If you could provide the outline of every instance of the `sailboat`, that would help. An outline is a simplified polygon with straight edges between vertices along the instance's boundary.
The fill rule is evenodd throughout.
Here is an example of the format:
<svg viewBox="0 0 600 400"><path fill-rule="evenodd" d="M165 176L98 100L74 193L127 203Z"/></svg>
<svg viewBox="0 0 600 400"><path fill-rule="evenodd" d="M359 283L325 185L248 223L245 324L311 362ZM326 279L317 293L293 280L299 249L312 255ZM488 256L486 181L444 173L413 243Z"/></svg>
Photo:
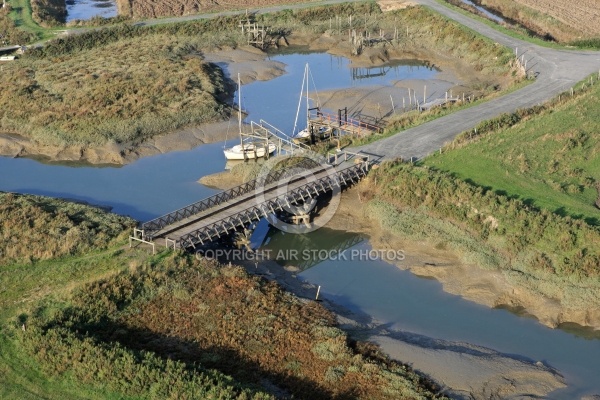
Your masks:
<svg viewBox="0 0 600 400"><path fill-rule="evenodd" d="M242 132L241 101L241 89L240 76L238 73L238 120L240 140L240 144L223 150L227 160L243 160L261 158L273 154L276 150L276 144L266 140L262 143L250 140L253 138L248 137L246 141L244 140Z"/></svg>
<svg viewBox="0 0 600 400"><path fill-rule="evenodd" d="M295 123L293 132L295 133L301 106L304 95L305 95L306 105L306 109L307 127L299 132L292 136L293 141L297 143L300 142L307 142L311 141L311 134L309 128L310 110L309 85L309 78L310 72L308 63L306 63L305 70L300 95ZM318 133L319 137L326 135L328 128L323 126L318 128ZM320 110L319 104L317 100L316 110ZM306 84L306 92L303 91Z"/></svg>

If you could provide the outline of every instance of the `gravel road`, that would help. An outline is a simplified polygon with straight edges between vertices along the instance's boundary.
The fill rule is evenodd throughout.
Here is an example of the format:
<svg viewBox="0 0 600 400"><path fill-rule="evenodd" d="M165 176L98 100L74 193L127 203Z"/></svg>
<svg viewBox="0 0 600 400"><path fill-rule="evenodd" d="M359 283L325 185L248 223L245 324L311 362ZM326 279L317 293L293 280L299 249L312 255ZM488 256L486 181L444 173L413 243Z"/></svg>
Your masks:
<svg viewBox="0 0 600 400"><path fill-rule="evenodd" d="M600 71L600 52L559 50L542 47L508 36L482 23L450 9L432 0L418 0L417 2L430 8L488 37L498 43L513 49L517 48L519 57L524 54L530 72L538 76L535 82L519 90L476 106L460 111L421 125L398 133L390 137L355 149L388 159L399 158L408 159L413 158L420 159L438 150L446 143L462 132L471 129L481 122L495 117L503 113L543 103L571 87L591 74Z"/></svg>

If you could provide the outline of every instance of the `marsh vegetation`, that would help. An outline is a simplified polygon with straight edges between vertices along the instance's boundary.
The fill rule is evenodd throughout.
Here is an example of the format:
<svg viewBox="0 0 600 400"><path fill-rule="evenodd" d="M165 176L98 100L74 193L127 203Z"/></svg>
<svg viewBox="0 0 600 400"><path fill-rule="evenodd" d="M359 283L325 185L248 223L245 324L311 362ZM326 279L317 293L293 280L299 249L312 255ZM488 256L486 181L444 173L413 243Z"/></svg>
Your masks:
<svg viewBox="0 0 600 400"><path fill-rule="evenodd" d="M17 64L7 65L0 79L6 94L0 102L2 109L0 128L4 133L21 135L41 144L97 146L127 143L138 144L154 136L197 124L216 121L227 117L230 111L228 105L231 85L217 66L203 61L202 52L220 47L236 47L245 42L235 17L220 17L214 19L150 27L121 25L49 41L43 48L33 50ZM410 35L401 37L397 45L379 49L385 58L388 51L398 54L423 54L431 50L471 65L480 76L481 93L492 93L498 85L492 82L513 80L510 51L419 6L383 15L375 3L367 2L280 12L259 16L262 22L292 39L311 42L324 35L336 35L330 30L331 20L340 15L356 15L355 26L366 25L370 31L393 30L396 24L402 32L406 28Z"/></svg>
<svg viewBox="0 0 600 400"><path fill-rule="evenodd" d="M122 234L129 223L124 219L91 207L34 196L3 195L11 216L26 220L25 213L38 223L36 233L45 236L48 248L60 247L63 236L53 235L57 225L70 225L64 236L72 237L75 250L65 249L61 258L39 260L22 250L21 259L30 257L26 264L6 257L0 270L3 284L0 294L2 304L0 342L1 395L11 397L23 389L54 398L88 397L213 398L265 399L285 395L319 398L366 398L371 399L430 398L435 388L408 367L388 360L374 346L350 340L335 324L335 317L315 301L300 299L284 291L275 283L250 276L240 267L221 265L212 261L195 259L192 255L170 252L150 256L146 250L124 249ZM30 240L31 230L13 229L14 221L1 219L0 231L10 233L14 241L37 243ZM68 234L75 229L85 230L94 222L97 239L91 243L85 237ZM55 218L60 222L47 223Z"/></svg>

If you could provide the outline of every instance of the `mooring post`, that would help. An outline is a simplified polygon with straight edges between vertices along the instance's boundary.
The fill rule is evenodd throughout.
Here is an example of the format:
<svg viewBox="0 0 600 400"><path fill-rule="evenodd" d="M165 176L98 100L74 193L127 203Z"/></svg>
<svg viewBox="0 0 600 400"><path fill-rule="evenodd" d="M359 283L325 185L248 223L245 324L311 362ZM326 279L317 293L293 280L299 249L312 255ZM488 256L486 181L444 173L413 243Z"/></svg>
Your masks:
<svg viewBox="0 0 600 400"><path fill-rule="evenodd" d="M316 295L315 300L318 300L319 295L321 287L319 284Z"/></svg>

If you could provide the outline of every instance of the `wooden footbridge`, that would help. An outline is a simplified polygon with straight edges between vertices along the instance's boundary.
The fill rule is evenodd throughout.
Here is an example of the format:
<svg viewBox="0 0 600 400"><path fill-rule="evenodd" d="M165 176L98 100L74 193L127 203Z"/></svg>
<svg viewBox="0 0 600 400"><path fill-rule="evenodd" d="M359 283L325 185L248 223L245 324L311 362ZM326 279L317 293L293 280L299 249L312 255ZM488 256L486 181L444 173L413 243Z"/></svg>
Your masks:
<svg viewBox="0 0 600 400"><path fill-rule="evenodd" d="M336 192L357 182L366 176L374 161L364 154L344 152L325 157L325 162L304 156L289 158L286 167L274 170L255 179L192 204L142 224L139 229L134 229L134 235L130 237L130 245L135 241L151 244L154 251L156 245L177 249L196 248L232 234L263 218L290 210L293 205L301 205L328 192Z"/></svg>

